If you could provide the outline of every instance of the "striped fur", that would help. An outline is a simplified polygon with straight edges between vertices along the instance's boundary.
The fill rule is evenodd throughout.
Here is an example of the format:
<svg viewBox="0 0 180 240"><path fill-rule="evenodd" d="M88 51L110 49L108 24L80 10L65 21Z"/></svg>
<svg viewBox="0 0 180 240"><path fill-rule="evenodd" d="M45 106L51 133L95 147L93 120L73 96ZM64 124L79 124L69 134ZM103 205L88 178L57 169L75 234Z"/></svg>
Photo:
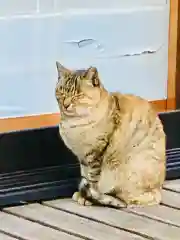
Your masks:
<svg viewBox="0 0 180 240"><path fill-rule="evenodd" d="M58 75L58 82L56 86L56 97L60 108L61 116L61 120L59 130L61 136L66 145L79 159L81 170L82 180L79 186L79 191L73 195L73 199L79 203L85 205L91 205L93 202L116 207L125 207L129 205L149 205L161 203L161 190L165 177L166 167L165 146L165 135L162 124L157 114L149 102L137 96L118 93L111 93L106 90L101 82L96 68L90 67L89 69L74 71L65 68L59 63L57 63Z"/></svg>

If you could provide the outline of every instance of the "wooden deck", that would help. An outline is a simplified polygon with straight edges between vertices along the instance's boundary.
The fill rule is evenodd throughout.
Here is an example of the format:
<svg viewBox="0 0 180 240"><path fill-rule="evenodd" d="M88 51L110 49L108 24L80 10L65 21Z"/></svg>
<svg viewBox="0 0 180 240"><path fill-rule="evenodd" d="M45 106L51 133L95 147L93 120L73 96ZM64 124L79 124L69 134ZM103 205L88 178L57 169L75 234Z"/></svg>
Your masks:
<svg viewBox="0 0 180 240"><path fill-rule="evenodd" d="M102 207L86 207L80 206L72 201L71 199L61 199L40 203L26 204L22 206L6 208L0 212L0 240L13 240L17 239L24 240L76 240L80 239L99 240L128 240L133 239L140 240L145 239L168 240L180 240L180 180L166 182L163 192L163 205L144 208L138 208L122 210L118 210Z"/></svg>

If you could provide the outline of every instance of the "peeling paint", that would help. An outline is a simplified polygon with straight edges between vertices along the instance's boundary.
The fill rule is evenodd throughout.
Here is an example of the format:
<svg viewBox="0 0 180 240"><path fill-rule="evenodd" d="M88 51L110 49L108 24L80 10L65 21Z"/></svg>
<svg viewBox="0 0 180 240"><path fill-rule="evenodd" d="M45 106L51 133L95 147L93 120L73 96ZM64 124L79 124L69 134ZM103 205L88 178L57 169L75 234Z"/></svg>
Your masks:
<svg viewBox="0 0 180 240"><path fill-rule="evenodd" d="M115 54L111 55L101 56L95 57L98 58L117 58L128 57L132 57L144 55L148 55L157 53L163 46L162 44L161 46L155 49L147 48L149 49L143 49L138 51L130 52L132 53ZM89 45L94 45L96 49L100 51L100 52L104 52L105 50L104 46L96 40L92 38L86 38L88 39L76 40L71 40L65 41L65 43L77 46L79 48L83 48Z"/></svg>
<svg viewBox="0 0 180 240"><path fill-rule="evenodd" d="M104 51L104 49L103 45L98 42L97 40L91 38L87 39L89 38L85 39L79 40L73 40L65 41L65 43L72 44L72 45L76 45L80 48L85 47L89 45L94 45L96 49L98 49L100 51Z"/></svg>
<svg viewBox="0 0 180 240"><path fill-rule="evenodd" d="M128 57L132 57L144 55L149 55L157 53L163 46L163 45L158 48L156 49L148 49L140 51L130 53L120 54L109 56L111 58L115 58Z"/></svg>
<svg viewBox="0 0 180 240"><path fill-rule="evenodd" d="M119 55L123 57L134 56L138 56L143 55L156 53L156 50L144 50L144 51L136 53L133 53L121 55Z"/></svg>

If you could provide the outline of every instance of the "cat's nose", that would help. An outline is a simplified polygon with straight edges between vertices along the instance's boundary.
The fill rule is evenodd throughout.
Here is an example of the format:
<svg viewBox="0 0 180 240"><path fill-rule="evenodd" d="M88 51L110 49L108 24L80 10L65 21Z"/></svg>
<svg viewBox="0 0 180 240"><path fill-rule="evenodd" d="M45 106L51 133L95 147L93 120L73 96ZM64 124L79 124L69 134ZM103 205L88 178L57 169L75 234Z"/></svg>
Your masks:
<svg viewBox="0 0 180 240"><path fill-rule="evenodd" d="M64 107L67 109L71 104L71 100L69 99L65 99L64 102Z"/></svg>
<svg viewBox="0 0 180 240"><path fill-rule="evenodd" d="M67 104L64 104L64 106L67 110L71 104L67 103L69 104L65 103Z"/></svg>

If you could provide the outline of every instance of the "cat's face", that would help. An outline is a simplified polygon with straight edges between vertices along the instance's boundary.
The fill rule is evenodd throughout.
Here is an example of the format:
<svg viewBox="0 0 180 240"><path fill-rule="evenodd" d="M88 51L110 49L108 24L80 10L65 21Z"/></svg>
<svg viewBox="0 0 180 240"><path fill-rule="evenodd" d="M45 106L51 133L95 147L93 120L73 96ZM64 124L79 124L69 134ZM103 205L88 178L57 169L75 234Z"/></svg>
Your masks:
<svg viewBox="0 0 180 240"><path fill-rule="evenodd" d="M103 87L99 79L98 72L96 68L92 67L82 70L78 70L74 71L67 69L58 62L56 62L58 74L58 81L56 87L55 94L56 92L56 98L60 108L61 113L68 116L86 116L90 113L90 109L96 106L96 105L100 100Z"/></svg>

